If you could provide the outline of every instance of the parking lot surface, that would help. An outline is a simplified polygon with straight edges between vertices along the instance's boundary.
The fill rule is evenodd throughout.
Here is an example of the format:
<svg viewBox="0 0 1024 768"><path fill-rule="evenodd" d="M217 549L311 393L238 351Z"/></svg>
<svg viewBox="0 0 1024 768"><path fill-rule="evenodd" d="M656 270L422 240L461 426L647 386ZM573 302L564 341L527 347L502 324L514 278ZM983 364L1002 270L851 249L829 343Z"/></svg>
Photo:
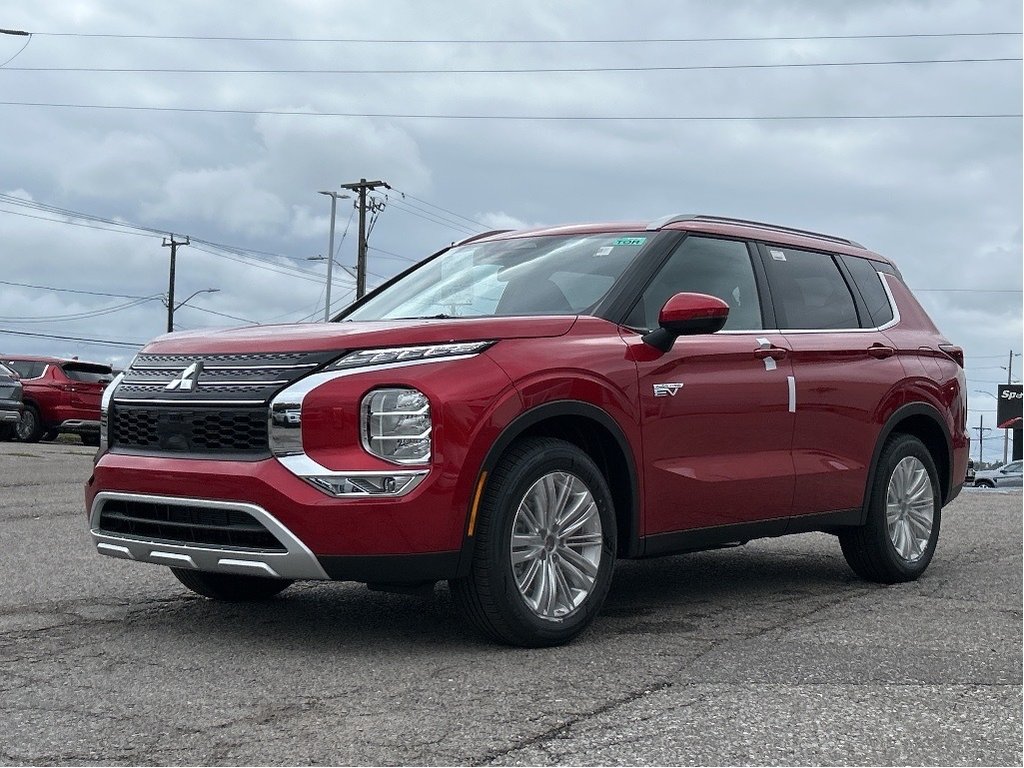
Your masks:
<svg viewBox="0 0 1024 768"><path fill-rule="evenodd" d="M299 583L271 602L249 606L214 604L187 592L164 568L98 557L89 540L82 498L94 451L74 445L0 443L0 762L7 764L748 764L1022 764L1022 494L968 489L944 513L938 551L924 578L913 584L884 587L859 581L847 568L835 539L822 533L752 542L745 547L618 565L606 608L592 629L567 647L547 650L506 649L478 638L457 618L443 584L430 600L377 593L355 584Z"/></svg>

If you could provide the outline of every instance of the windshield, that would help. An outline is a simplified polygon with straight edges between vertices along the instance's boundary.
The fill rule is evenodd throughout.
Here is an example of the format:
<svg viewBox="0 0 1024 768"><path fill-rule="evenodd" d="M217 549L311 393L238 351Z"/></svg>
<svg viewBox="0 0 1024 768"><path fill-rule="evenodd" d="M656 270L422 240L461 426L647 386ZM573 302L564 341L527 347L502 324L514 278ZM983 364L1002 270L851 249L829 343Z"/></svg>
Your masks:
<svg viewBox="0 0 1024 768"><path fill-rule="evenodd" d="M647 233L620 233L526 237L456 247L417 268L344 318L355 321L413 318L447 318L496 316L585 314L591 311L607 293L647 240Z"/></svg>

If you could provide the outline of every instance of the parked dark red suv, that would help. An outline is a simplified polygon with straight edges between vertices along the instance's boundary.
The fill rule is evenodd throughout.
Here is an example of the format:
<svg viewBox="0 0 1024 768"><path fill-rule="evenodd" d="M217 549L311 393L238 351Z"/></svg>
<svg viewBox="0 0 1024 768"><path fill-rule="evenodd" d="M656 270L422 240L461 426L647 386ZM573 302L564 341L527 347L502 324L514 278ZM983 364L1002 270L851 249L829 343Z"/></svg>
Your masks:
<svg viewBox="0 0 1024 768"><path fill-rule="evenodd" d="M49 357L2 355L0 361L20 375L23 388L24 409L14 431L17 439L26 442L36 442L43 438L52 439L63 433L78 434L86 445L99 445L100 401L104 390L114 377L110 365Z"/></svg>
<svg viewBox="0 0 1024 768"><path fill-rule="evenodd" d="M207 597L237 601L271 597L297 579L353 580L386 590L420 592L448 579L455 600L474 624L501 642L538 646L566 642L599 613L617 558L649 557L743 543L753 538L811 531L834 533L851 567L864 578L887 583L916 579L935 553L942 507L961 491L968 453L963 353L936 329L889 261L846 239L746 221L687 214L648 223L590 225L482 235L435 254L374 291L331 323L172 334L152 342L104 394L103 442L85 495L93 538L101 554L169 566L186 586Z"/></svg>

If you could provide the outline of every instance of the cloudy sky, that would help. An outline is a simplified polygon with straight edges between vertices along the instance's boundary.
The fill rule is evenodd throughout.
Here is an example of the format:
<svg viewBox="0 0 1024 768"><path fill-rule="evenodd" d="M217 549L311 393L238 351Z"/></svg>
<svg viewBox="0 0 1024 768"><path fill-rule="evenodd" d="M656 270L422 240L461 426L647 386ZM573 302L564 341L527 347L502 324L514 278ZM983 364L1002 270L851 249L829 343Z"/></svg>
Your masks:
<svg viewBox="0 0 1024 768"><path fill-rule="evenodd" d="M371 234L370 286L448 242L484 228L596 220L649 219L673 212L700 212L770 221L848 236L894 259L943 332L967 349L970 389L994 392L1009 350L1022 351L1022 277L1021 6L1018 0L769 0L745 2L390 2L296 0L217 4L194 0L129 3L95 0L6 4L0 27L35 33L25 37L1 36L0 92L0 351L71 355L123 364L135 349L47 337L54 336L140 344L165 330L168 254L159 234L191 235L194 245L178 250L177 299L210 287L177 313L178 328L311 320L322 316L325 264L309 259L327 251L329 199L316 193L362 177L385 180L394 186ZM339 268L333 289L336 309L352 299L352 280ZM982 413L994 421L994 399L972 393L972 426ZM355 265L354 218L337 255L340 264ZM765 67L848 62L918 62L951 59L1003 59L999 61ZM756 120L751 118L831 115L885 119ZM341 200L338 239L350 222L351 202ZM893 119L901 115L985 115L990 117ZM774 38L693 42L693 38Z"/></svg>

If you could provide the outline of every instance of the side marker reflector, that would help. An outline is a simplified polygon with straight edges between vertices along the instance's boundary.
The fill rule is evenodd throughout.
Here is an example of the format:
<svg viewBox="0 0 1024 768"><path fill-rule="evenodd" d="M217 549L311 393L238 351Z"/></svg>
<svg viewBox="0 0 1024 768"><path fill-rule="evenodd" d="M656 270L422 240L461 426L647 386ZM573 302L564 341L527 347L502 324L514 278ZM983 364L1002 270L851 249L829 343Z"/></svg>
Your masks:
<svg viewBox="0 0 1024 768"><path fill-rule="evenodd" d="M471 509L467 533L468 536L474 536L475 526L479 506L487 476L487 472L483 471L480 476L476 489L473 502Z"/></svg>

